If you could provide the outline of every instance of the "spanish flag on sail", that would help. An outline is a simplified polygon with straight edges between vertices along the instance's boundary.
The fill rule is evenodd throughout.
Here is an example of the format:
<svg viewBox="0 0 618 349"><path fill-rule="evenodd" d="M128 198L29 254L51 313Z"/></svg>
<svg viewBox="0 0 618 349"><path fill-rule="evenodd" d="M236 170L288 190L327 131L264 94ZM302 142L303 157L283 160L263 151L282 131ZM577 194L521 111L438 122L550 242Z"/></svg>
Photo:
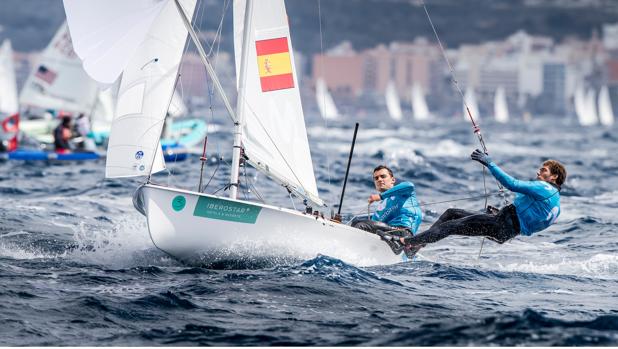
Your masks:
<svg viewBox="0 0 618 349"><path fill-rule="evenodd" d="M294 84L293 73L287 37L255 41L256 45L258 69L262 91L265 92L284 89L293 88Z"/></svg>

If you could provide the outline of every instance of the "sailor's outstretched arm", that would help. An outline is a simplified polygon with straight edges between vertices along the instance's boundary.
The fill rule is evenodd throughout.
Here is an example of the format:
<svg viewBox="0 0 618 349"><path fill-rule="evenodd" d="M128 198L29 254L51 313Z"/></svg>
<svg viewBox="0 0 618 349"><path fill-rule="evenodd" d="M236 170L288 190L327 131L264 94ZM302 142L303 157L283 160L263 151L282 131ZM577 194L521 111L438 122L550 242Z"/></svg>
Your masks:
<svg viewBox="0 0 618 349"><path fill-rule="evenodd" d="M539 181L524 181L516 179L504 171L496 164L492 160L488 155L477 149L472 153L471 158L474 160L479 162L488 168L492 175L507 189L511 191L533 196L534 197L543 196L538 189L543 189L543 184Z"/></svg>

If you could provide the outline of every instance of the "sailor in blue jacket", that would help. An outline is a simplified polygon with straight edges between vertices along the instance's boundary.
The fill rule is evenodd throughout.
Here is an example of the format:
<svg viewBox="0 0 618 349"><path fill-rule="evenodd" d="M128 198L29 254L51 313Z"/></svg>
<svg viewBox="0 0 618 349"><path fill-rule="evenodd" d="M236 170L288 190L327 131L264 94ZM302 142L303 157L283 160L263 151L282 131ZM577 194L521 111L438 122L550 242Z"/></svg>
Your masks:
<svg viewBox="0 0 618 349"><path fill-rule="evenodd" d="M516 193L516 197L513 203L503 208L495 214L474 212L458 209L449 209L427 230L412 237L400 238L398 242L417 247L421 247L428 243L433 243L451 235L478 236L484 236L501 244L520 234L528 236L545 229L555 222L560 213L560 189L566 178L566 170L562 164L555 160L544 161L537 174L537 180L531 181L524 181L518 180L507 174L494 163L488 155L477 149L471 154L471 158L487 167L495 178L507 189Z"/></svg>
<svg viewBox="0 0 618 349"><path fill-rule="evenodd" d="M381 236L388 233L388 236L403 237L411 236L417 232L422 219L422 213L416 198L414 183L408 182L402 182L397 185L391 169L383 165L374 168L373 175L374 184L379 193L370 195L368 199L369 204L375 202L379 202L376 210L369 220L361 220L353 221L352 225L357 228L375 233ZM389 245L397 255L403 250L404 246L397 241L388 241Z"/></svg>

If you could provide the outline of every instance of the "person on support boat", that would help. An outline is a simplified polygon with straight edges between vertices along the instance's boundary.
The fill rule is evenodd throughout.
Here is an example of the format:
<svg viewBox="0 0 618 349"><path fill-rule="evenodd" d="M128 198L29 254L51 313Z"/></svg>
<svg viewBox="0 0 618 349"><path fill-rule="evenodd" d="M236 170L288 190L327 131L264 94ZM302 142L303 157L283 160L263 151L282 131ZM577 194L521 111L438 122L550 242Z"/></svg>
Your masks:
<svg viewBox="0 0 618 349"><path fill-rule="evenodd" d="M422 213L416 198L415 187L412 182L402 182L396 185L396 180L391 169L383 165L379 165L373 171L373 179L376 190L380 193L370 195L368 199L368 203L379 202L377 209L373 215L369 219L353 220L351 226L380 235L403 237L411 236L417 232L422 220ZM396 255L403 251L413 255L416 251L412 252L406 249L396 241L385 240Z"/></svg>
<svg viewBox="0 0 618 349"><path fill-rule="evenodd" d="M560 214L560 190L566 179L567 175L565 167L559 162L555 160L546 160L538 170L536 180L530 181L519 180L509 175L496 165L488 155L477 149L471 154L471 158L487 167L493 176L507 189L516 193L516 197L513 203L504 207L495 213L481 213L452 208L445 211L429 229L414 236L401 238L396 237L392 238L409 247L421 248L426 244L433 243L452 235L475 236L483 236L501 244L519 235L530 236L547 228L554 223Z"/></svg>
<svg viewBox="0 0 618 349"><path fill-rule="evenodd" d="M71 117L69 114L62 114L62 118L60 124L55 128L53 133L55 150L58 153L62 154L71 152L71 145L69 141L72 138Z"/></svg>

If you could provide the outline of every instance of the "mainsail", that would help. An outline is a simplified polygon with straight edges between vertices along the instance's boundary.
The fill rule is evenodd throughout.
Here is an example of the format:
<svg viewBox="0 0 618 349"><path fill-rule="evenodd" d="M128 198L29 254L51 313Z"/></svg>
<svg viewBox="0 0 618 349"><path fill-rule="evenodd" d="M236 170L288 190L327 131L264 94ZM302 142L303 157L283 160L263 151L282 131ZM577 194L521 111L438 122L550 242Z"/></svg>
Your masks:
<svg viewBox="0 0 618 349"><path fill-rule="evenodd" d="M33 68L21 92L19 99L22 107L33 107L45 109L63 110L78 113L90 114L99 89L96 82L89 78L82 68L82 64L73 50L67 24L63 23Z"/></svg>
<svg viewBox="0 0 618 349"><path fill-rule="evenodd" d="M5 39L0 47L0 114L12 115L18 112L17 88L13 60L13 53L11 43L8 39Z"/></svg>
<svg viewBox="0 0 618 349"><path fill-rule="evenodd" d="M504 123L508 122L509 118L509 113L505 90L501 85L496 91L494 98L494 117L497 122Z"/></svg>
<svg viewBox="0 0 618 349"><path fill-rule="evenodd" d="M608 88L607 86L603 86L599 92L598 103L599 119L602 124L606 126L610 126L614 124L614 115Z"/></svg>
<svg viewBox="0 0 618 349"><path fill-rule="evenodd" d="M430 113L425 99L425 95L423 90L420 84L415 82L412 87L411 92L412 107L414 119L419 120L426 120L430 117Z"/></svg>
<svg viewBox="0 0 618 349"><path fill-rule="evenodd" d="M387 109L389 114L392 119L398 121L402 119L402 113L399 96L398 97L397 89L393 81L389 81L386 87L385 92L385 98Z"/></svg>
<svg viewBox="0 0 618 349"><path fill-rule="evenodd" d="M234 40L237 81L239 88L237 115L243 126L242 139L244 150L250 164L291 190L319 205L323 204L318 194L306 131L292 46L285 5L282 0L261 0L249 7L249 15L245 21L245 12L249 3L244 0L234 0ZM241 63L244 58L246 62L244 76L241 72ZM243 37L246 32L248 44L243 46ZM249 25L245 32L245 23ZM245 52L242 47L248 48Z"/></svg>
<svg viewBox="0 0 618 349"><path fill-rule="evenodd" d="M187 36L187 31L175 5L174 1L125 0L99 1L63 0L68 22L76 34L73 39L75 51L84 62L84 68L90 76L102 83L112 83L122 74L107 153L106 177L123 177L147 175L164 169L160 140L164 120L173 94L179 66ZM181 0L180 2L188 16L193 16L197 0Z"/></svg>
<svg viewBox="0 0 618 349"><path fill-rule="evenodd" d="M328 90L326 83L321 77L316 80L316 99L319 110L322 117L326 120L335 120L339 118L339 113L332 97Z"/></svg>

